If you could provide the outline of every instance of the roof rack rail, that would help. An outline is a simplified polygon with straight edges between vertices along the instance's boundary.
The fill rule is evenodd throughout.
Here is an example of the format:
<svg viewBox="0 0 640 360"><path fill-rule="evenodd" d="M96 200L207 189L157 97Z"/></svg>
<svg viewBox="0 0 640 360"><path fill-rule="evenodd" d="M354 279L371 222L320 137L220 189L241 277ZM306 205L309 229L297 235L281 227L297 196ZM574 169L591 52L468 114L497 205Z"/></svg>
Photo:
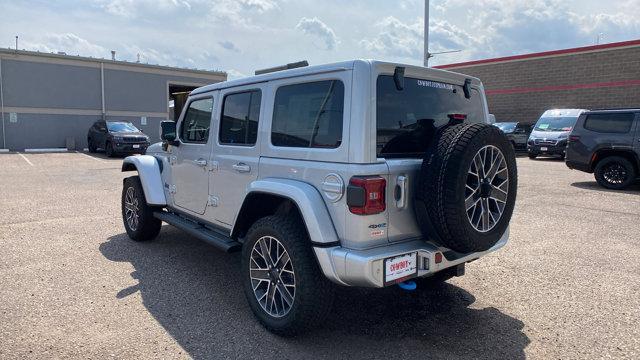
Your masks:
<svg viewBox="0 0 640 360"><path fill-rule="evenodd" d="M285 65L278 66L270 68L263 69L257 70L255 71L255 75L259 75L264 74L280 71L309 66L309 63L305 60L303 61L293 63L289 63Z"/></svg>

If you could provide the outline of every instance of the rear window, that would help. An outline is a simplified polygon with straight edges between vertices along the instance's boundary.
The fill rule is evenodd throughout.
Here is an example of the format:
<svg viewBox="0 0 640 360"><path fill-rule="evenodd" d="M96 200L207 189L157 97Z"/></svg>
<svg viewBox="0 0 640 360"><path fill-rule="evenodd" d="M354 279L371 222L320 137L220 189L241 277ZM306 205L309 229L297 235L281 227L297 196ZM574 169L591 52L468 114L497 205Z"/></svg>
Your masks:
<svg viewBox="0 0 640 360"><path fill-rule="evenodd" d="M380 75L377 81L377 153L378 157L392 158L397 157L420 157L426 150L436 130L440 127L448 123L450 114L465 114L467 118L466 122L485 122L483 103L480 94L477 90L472 89L470 99L465 98L462 86L406 77L403 90L397 90L392 76Z"/></svg>
<svg viewBox="0 0 640 360"><path fill-rule="evenodd" d="M597 132L606 133L626 133L630 132L634 117L633 113L615 113L610 114L600 114L588 115L585 120L584 127L585 129Z"/></svg>
<svg viewBox="0 0 640 360"><path fill-rule="evenodd" d="M338 80L329 80L284 86L278 88L275 97L271 139L273 146L312 148L336 148L340 146L342 139L343 116L344 106L344 84Z"/></svg>

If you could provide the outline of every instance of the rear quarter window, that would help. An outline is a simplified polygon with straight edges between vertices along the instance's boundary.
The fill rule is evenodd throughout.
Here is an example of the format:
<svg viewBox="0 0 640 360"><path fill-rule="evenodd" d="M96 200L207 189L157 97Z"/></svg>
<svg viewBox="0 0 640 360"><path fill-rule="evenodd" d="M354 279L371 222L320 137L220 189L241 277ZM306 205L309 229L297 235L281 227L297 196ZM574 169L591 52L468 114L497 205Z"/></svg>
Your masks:
<svg viewBox="0 0 640 360"><path fill-rule="evenodd" d="M344 108L344 84L338 80L320 81L283 86L277 89L275 98L272 124L271 141L274 146L287 147L314 148L338 148L342 141L343 116Z"/></svg>
<svg viewBox="0 0 640 360"><path fill-rule="evenodd" d="M613 113L611 114L597 114L587 115L584 124L584 128L591 131L603 133L629 133L634 119L634 113Z"/></svg>

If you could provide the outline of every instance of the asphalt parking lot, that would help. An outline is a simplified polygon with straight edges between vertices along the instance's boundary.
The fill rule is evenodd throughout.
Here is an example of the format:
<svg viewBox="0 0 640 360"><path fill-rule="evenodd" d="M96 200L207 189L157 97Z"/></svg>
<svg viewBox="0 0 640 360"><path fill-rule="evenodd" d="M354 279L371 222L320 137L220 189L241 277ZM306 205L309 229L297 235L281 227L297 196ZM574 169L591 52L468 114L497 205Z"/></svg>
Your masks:
<svg viewBox="0 0 640 360"><path fill-rule="evenodd" d="M0 154L0 252L0 358L151 358L438 358L640 358L640 185L622 193L599 189L591 175L568 170L562 161L518 159L520 183L510 242L503 250L467 265L467 274L436 288L405 292L396 287L380 290L340 289L333 312L324 327L302 337L285 339L266 332L252 316L239 283L239 255L226 255L166 225L155 242L135 244L126 237L120 216L121 160L79 153Z"/></svg>

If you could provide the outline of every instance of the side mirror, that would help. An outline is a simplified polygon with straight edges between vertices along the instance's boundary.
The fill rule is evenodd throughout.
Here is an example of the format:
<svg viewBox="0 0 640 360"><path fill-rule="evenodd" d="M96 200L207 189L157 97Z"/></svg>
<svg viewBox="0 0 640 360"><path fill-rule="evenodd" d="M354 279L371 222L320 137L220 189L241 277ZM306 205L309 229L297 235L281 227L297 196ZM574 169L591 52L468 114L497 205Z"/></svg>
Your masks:
<svg viewBox="0 0 640 360"><path fill-rule="evenodd" d="M177 138L176 131L176 123L173 121L161 121L161 132L160 136L162 140L172 145L177 146L180 144L176 139Z"/></svg>

